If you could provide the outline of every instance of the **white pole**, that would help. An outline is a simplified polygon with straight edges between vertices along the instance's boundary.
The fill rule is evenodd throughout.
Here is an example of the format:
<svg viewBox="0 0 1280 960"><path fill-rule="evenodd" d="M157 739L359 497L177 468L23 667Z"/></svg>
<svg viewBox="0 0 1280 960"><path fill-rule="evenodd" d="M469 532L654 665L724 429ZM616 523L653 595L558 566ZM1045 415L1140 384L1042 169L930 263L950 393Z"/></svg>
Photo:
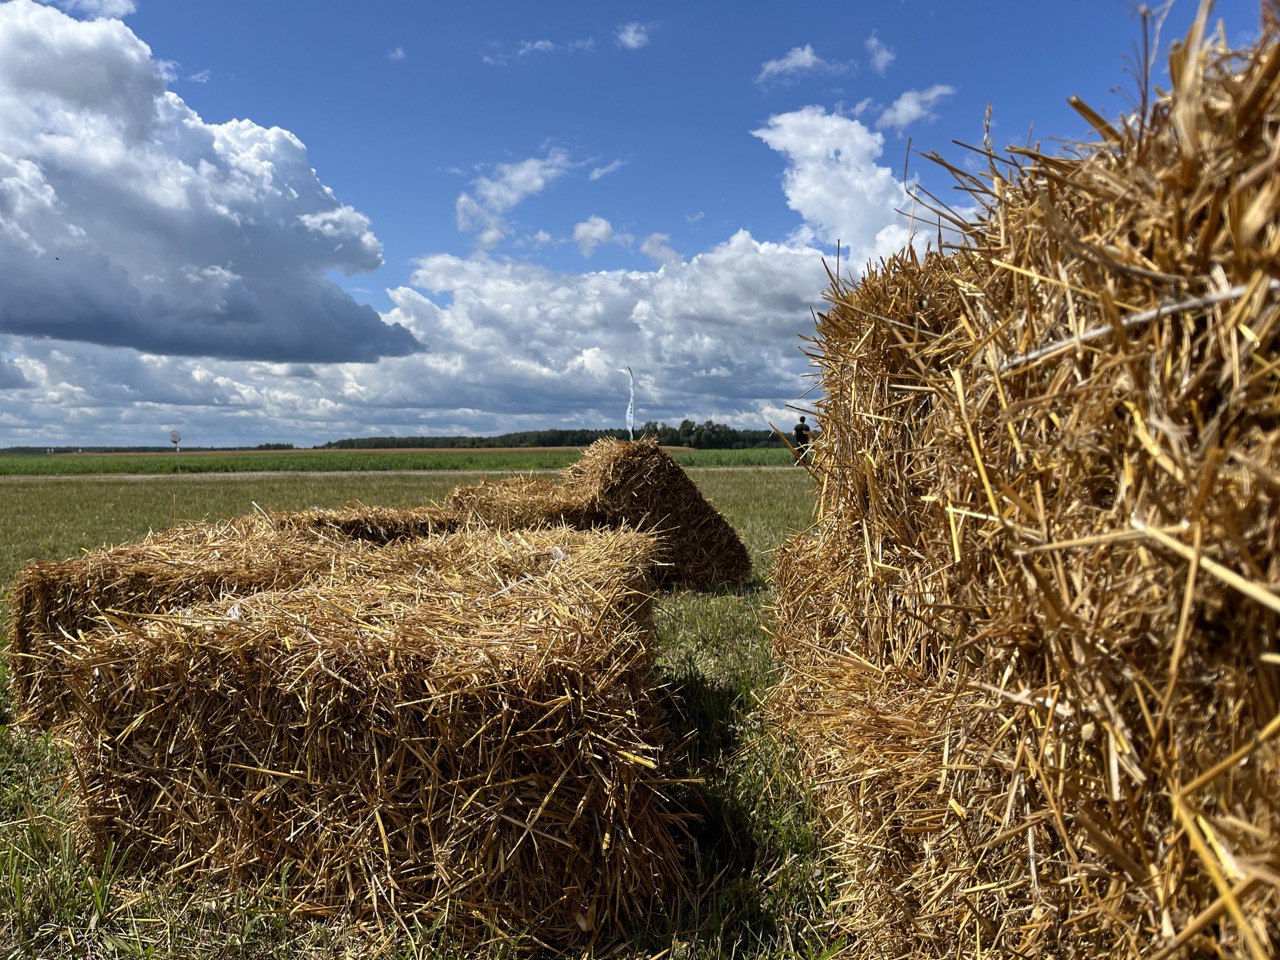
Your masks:
<svg viewBox="0 0 1280 960"><path fill-rule="evenodd" d="M634 379L631 367L628 366L624 368L628 375L629 381L629 401L626 416L626 423L630 440L634 441L633 422L634 424Z"/></svg>

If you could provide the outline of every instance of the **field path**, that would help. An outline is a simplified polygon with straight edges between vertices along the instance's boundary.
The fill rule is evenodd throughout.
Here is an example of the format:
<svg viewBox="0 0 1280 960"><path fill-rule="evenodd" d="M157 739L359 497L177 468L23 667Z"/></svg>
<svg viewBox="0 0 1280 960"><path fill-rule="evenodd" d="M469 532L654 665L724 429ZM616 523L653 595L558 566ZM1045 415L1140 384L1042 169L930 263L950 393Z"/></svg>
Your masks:
<svg viewBox="0 0 1280 960"><path fill-rule="evenodd" d="M450 469L299 471L221 471L174 473L105 473L83 474L22 474L0 475L0 484L19 481L124 480L141 481L163 479L232 479L292 476L307 477L334 477L363 475L386 476L436 475L481 476L485 475L504 476L530 474L557 474L563 471L559 468L532 468L528 469L479 469L457 470ZM792 464L779 465L691 466L682 469L695 472L730 473L758 471L773 471L795 469Z"/></svg>

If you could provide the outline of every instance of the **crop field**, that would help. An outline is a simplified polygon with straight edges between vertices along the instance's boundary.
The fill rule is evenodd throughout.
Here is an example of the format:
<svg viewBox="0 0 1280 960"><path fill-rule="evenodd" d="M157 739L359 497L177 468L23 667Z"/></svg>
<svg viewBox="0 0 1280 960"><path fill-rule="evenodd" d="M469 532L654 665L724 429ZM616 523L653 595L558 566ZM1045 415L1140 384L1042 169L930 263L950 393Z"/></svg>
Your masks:
<svg viewBox="0 0 1280 960"><path fill-rule="evenodd" d="M781 469L695 470L689 472L705 495L730 520L750 550L756 572L746 586L708 593L665 591L656 609L658 675L667 722L686 743L680 775L690 781L685 801L699 816L688 855L698 893L695 904L666 928L640 932L623 957L821 956L829 946L821 922L826 882L806 791L796 782L788 748L764 735L755 711L759 698L776 677L769 636L766 579L772 551L789 534L810 524L814 493L807 472ZM269 885L228 894L223 890L127 873L111 857L99 864L85 856L75 824L74 793L67 789L72 760L62 743L7 726L12 714L7 677L0 682L0 876L0 957L234 957L268 958L468 956L426 921L361 925L341 916L321 920L290 917ZM440 497L469 477L455 473L136 478L0 479L0 581L7 584L21 565L34 558L67 558L102 544L129 541L182 520L233 516L251 511L333 507L355 503L401 507Z"/></svg>
<svg viewBox="0 0 1280 960"><path fill-rule="evenodd" d="M581 451L575 448L513 448L505 449L443 450L327 450L180 452L177 456L167 453L0 455L0 476L71 476L97 474L146 475L167 474L205 474L262 472L470 471L512 471L562 468L577 460ZM783 466L792 464L792 456L785 447L735 450L699 450L679 448L670 450L672 457L683 467L750 466Z"/></svg>

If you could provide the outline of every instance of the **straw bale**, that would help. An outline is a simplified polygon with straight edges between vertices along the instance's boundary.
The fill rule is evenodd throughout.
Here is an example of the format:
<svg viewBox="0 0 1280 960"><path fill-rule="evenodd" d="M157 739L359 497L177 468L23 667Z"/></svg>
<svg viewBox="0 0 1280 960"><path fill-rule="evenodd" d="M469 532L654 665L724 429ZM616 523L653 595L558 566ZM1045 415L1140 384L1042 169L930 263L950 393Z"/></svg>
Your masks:
<svg viewBox="0 0 1280 960"><path fill-rule="evenodd" d="M669 568L660 574L663 579L688 587L707 588L743 581L750 576L751 564L747 550L727 520L705 499L694 482L652 437L632 442L605 437L590 446L579 461L566 469L563 482L565 495L606 518L608 525L625 525L656 532L659 538L659 563Z"/></svg>
<svg viewBox="0 0 1280 960"><path fill-rule="evenodd" d="M584 532L562 530L502 534L473 532L402 545L407 556L429 544L469 541L473 562L349 579L198 605L185 612L107 624L73 651L70 674L77 700L73 739L88 832L100 851L112 843L140 863L239 884L283 876L282 895L303 911L426 912L469 941L522 932L555 949L616 937L632 923L679 900L686 882L676 841L681 819L667 799L666 742L648 686L652 538L630 531Z"/></svg>
<svg viewBox="0 0 1280 960"><path fill-rule="evenodd" d="M991 163L985 178L954 171L986 208L951 254L905 252L877 265L855 286L836 283L817 332L824 391L816 467L822 476L817 530L782 549L776 569L778 653L785 667L769 709L800 740L831 825L830 842L847 871L839 921L866 956L1275 956L1280 946L1280 388L1275 373L1280 331L1280 15L1268 2L1258 43L1236 52L1204 38L1204 17L1170 56L1171 90L1131 116L1109 123L1079 104L1101 141L1062 158L1028 150Z"/></svg>
<svg viewBox="0 0 1280 960"><path fill-rule="evenodd" d="M64 658L84 633L100 626L110 618L159 613L206 601L247 596L260 591L288 589L310 579L374 575L378 570L400 576L405 570L492 567L499 573L510 573L523 555L490 555L487 536L388 537L392 547L383 548L382 538L348 539L355 524L331 523L328 510L289 515L255 514L221 522L185 524L151 535L136 544L102 548L65 562L36 561L21 569L9 594L12 610L8 652L15 704L21 723L44 728L57 725L69 711ZM364 530L389 530L397 522L393 511L370 510ZM280 516L300 521L279 523Z"/></svg>
<svg viewBox="0 0 1280 960"><path fill-rule="evenodd" d="M559 482L541 477L516 477L458 487L440 504L405 510L360 507L341 510L316 510L273 515L280 528L321 531L380 542L477 525L501 529L535 528L565 524L583 529L628 527L651 531L659 538L656 577L663 584L703 589L741 582L751 575L750 555L730 524L705 498L679 465L652 438L633 442L606 438L589 446L580 460L565 471Z"/></svg>
<svg viewBox="0 0 1280 960"><path fill-rule="evenodd" d="M588 447L580 460L565 470L559 484L542 478L516 478L459 488L450 495L446 504L467 520L510 526L531 526L562 522L581 527L629 527L654 531L659 540L657 577L663 582L696 588L708 588L742 581L750 575L750 557L729 522L705 500L696 485L652 437L632 442L605 437Z"/></svg>

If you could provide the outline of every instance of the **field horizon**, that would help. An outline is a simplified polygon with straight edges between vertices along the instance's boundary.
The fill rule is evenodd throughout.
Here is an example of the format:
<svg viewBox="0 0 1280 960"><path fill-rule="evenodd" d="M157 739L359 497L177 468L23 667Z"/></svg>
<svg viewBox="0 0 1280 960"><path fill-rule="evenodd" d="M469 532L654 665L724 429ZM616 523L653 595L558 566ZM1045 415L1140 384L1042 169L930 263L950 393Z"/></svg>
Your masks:
<svg viewBox="0 0 1280 960"><path fill-rule="evenodd" d="M0 455L0 477L14 477L114 475L148 475L159 476L195 474L359 472L513 472L562 469L577 460L584 447L509 448L348 450L255 450L179 453L151 453L20 454ZM781 467L795 463L787 448L703 449L663 447L681 467Z"/></svg>

